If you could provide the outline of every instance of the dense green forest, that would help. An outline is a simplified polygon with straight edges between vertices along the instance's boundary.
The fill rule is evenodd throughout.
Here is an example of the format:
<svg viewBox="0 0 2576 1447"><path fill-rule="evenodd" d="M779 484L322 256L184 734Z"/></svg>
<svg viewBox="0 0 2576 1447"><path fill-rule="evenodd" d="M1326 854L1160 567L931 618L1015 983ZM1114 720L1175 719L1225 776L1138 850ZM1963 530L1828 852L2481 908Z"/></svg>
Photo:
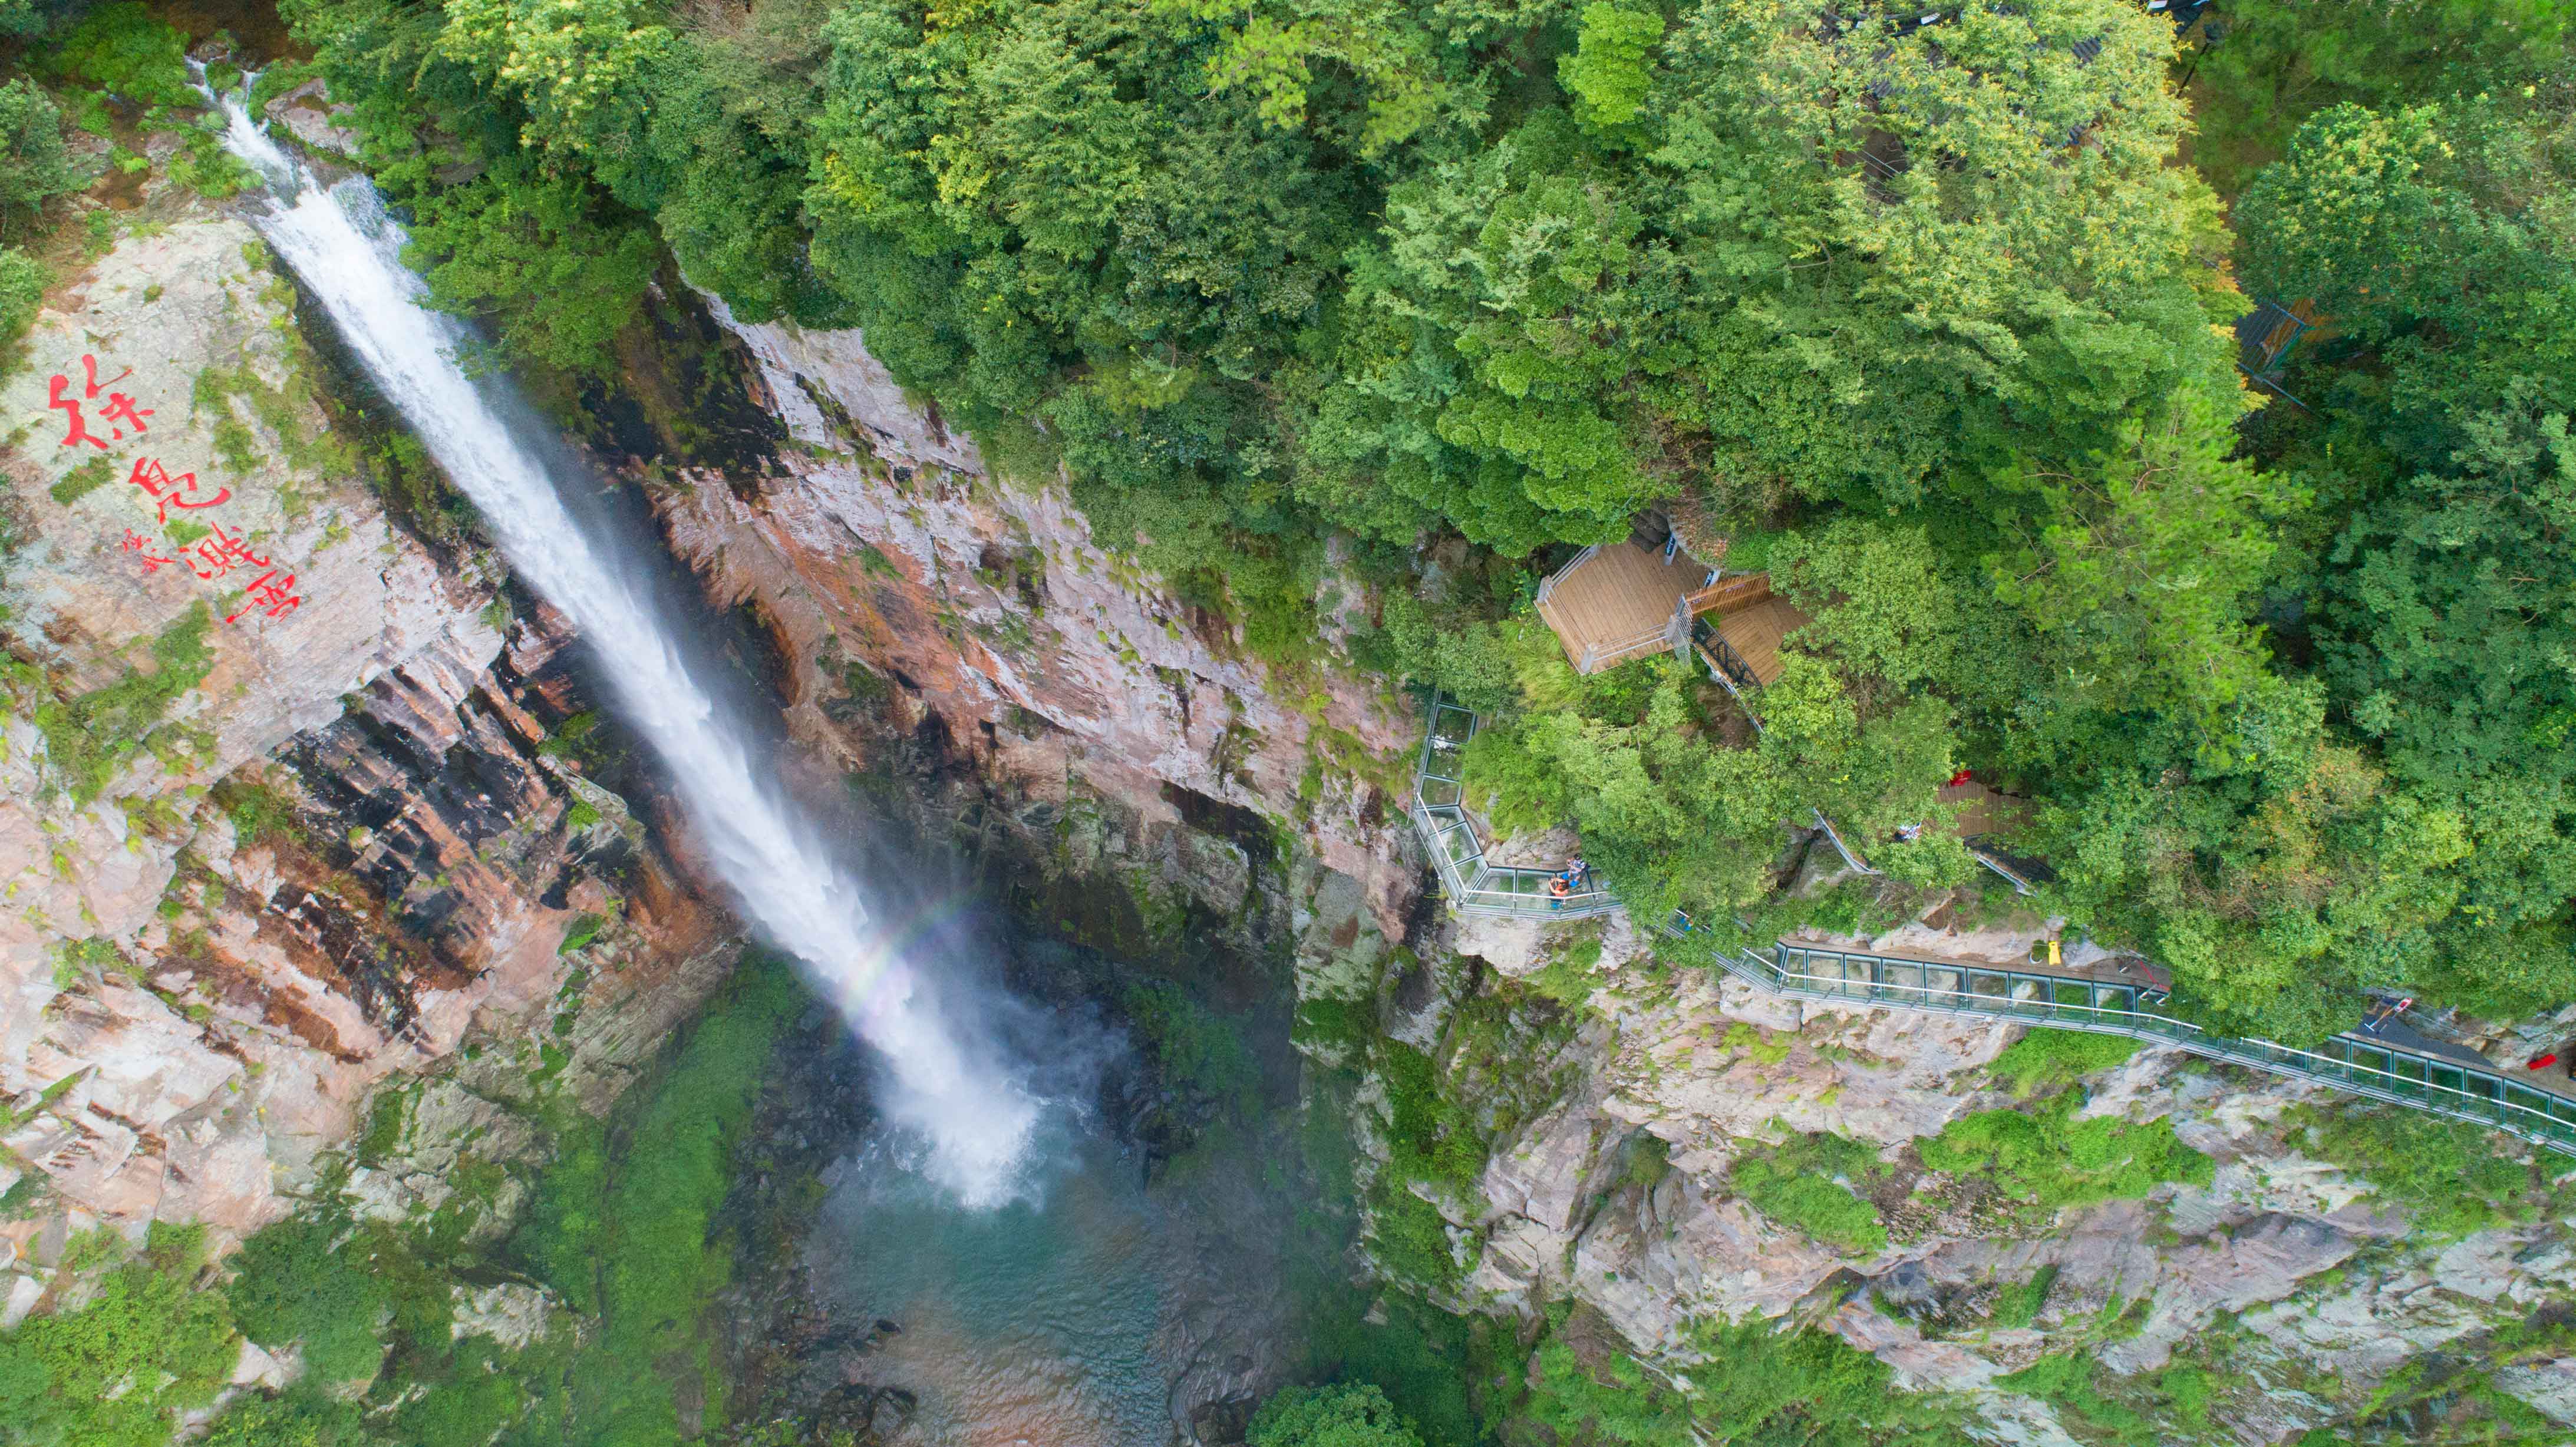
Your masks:
<svg viewBox="0 0 2576 1447"><path fill-rule="evenodd" d="M440 293L551 367L609 368L660 250L745 317L861 327L885 363L1023 476L1061 468L1097 525L1284 661L1310 656L1323 538L1344 532L1391 597L1362 661L1453 690L1501 720L1485 761L1505 806L1568 819L1632 903L1724 916L1760 904L1780 821L1818 804L1867 834L1930 812L1932 789L1961 764L2041 798L2056 903L2097 934L2152 951L2214 1022L2301 1037L2340 1027L2371 985L2508 1013L2576 995L2567 736L2576 710L2576 584L2567 414L2576 380L2566 6L2238 4L2215 42L2122 0L1973 4L1933 25L1803 0L1423 5L769 0L667 11L635 0L289 0L295 30L360 114ZM1652 503L1759 558L1817 617L1753 747L1726 746L1722 695L1646 664L1575 683L1515 607L1553 551L1619 536ZM2227 328L2256 298L2307 299L2329 322L2274 398L2245 383ZM1889 872L1924 885L1969 877L1953 842L1885 848ZM1416 544L1453 533L1480 561L1423 587Z"/></svg>
<svg viewBox="0 0 2576 1447"><path fill-rule="evenodd" d="M870 349L1014 476L1065 475L1099 530L1285 665L1315 667L1325 539L1343 535L1384 602L1357 663L1454 692L1496 721L1476 762L1501 814L1579 823L1588 854L1634 905L1721 920L1764 909L1780 822L1819 806L1864 835L1935 815L1933 789L1958 766L2045 802L2032 850L2057 869L2046 902L2094 934L2170 964L2182 1003L2215 1025L2306 1039L2348 1024L2366 987L2513 1014L2576 997L2569 734L2576 725L2576 456L2566 422L2576 384L2576 134L2565 0L2237 0L2184 28L2127 0L1977 0L1923 25L1915 8L1799 0L1448 0L1412 6L1351 0L749 0L284 0L292 32L359 126L442 302L484 316L525 366L568 379L613 376L664 259L745 318L864 328ZM1618 537L1652 505L1813 612L1749 742L1722 693L1650 662L1577 681L1527 616L1534 578L1574 546ZM59 37L45 62L76 113L86 86L150 101L104 23L9 0L0 24ZM2259 298L2307 302L2324 320L2274 388L2247 382L2229 328ZM51 102L9 89L0 218L42 205ZM1878 851L1893 877L1926 887L1969 880L1970 860L1938 832ZM1469 545L1467 566L1423 569L1441 538Z"/></svg>

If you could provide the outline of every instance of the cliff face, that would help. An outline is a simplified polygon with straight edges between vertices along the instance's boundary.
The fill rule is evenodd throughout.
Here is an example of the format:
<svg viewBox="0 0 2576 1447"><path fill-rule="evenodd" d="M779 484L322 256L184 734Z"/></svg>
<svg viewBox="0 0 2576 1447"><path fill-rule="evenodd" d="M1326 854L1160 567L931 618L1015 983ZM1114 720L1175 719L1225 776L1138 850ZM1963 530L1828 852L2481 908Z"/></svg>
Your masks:
<svg viewBox="0 0 2576 1447"><path fill-rule="evenodd" d="M557 1067L601 1091L695 1001L665 984L720 974L722 919L695 899L620 801L547 744L550 728L583 708L563 629L495 603L493 560L423 545L360 479L381 439L338 426L323 400L336 381L299 328L295 296L246 226L168 188L151 189L123 239L52 296L0 394L7 431L0 631L9 658L0 770L0 1085L7 1096L0 1258L17 1264L9 1310L23 1313L67 1233L100 1224L138 1235L148 1221L204 1220L227 1240L280 1215L322 1151L346 1141L374 1084L452 1056L472 1028L508 1038L588 1000ZM584 950L558 949L585 914L606 922Z"/></svg>
<svg viewBox="0 0 2576 1447"><path fill-rule="evenodd" d="M909 403L854 334L739 323L709 302L750 360L752 395L783 423L788 437L762 468L692 475L653 491L669 538L720 607L750 606L786 661L790 727L820 756L860 772L889 766L888 750L908 755L908 808L1038 865L1022 897L1103 944L1177 940L1184 920L1204 922L1255 953L1274 946L1276 903L1331 875L1357 887L1374 930L1399 937L1417 893L1402 804L1413 725L1396 699L1338 673L1281 671L1247 655L1232 624L1168 598L1154 580L1100 549L1060 488L995 483L970 442L942 429L934 407ZM1289 860L1304 860L1305 888L1286 889Z"/></svg>
<svg viewBox="0 0 2576 1447"><path fill-rule="evenodd" d="M277 1218L362 1131L372 1139L351 1188L388 1215L434 1208L462 1155L503 1160L526 1133L511 1111L546 1090L600 1105L731 964L731 923L691 868L688 835L593 714L563 622L497 591L506 571L459 526L248 226L154 175L114 243L53 295L0 395L9 422L0 629L11 663L0 740L0 1089L8 1095L0 1229L13 1317L37 1301L68 1236L101 1224L138 1238L149 1221L205 1221L224 1243ZM878 810L1007 865L1006 894L1124 955L1267 961L1401 932L1416 897L1399 800L1409 725L1390 699L1339 677L1279 675L1247 656L1222 621L1186 610L1097 548L1061 493L997 487L969 444L905 401L855 338L730 323L773 446L736 469L646 474L665 532L718 609L747 620L820 789L860 783Z"/></svg>
<svg viewBox="0 0 2576 1447"><path fill-rule="evenodd" d="M1730 978L1656 967L1622 916L1588 931L1481 922L1448 931L1428 990L1309 971L1307 988L1372 1000L1390 1034L1422 1044L1462 1077L1491 1153L1470 1189L1404 1183L1446 1217L1463 1273L1451 1296L1459 1307L1533 1317L1547 1302L1574 1300L1584 1329L1609 1335L1685 1379L1705 1350L1695 1333L1711 1322L1785 1318L1825 1329L1891 1365L1907 1389L1946 1394L1995 1440L2056 1444L2101 1440L2118 1411L2174 1440L2289 1441L2324 1425L2360 1440L2431 1440L2458 1403L2500 1394L2542 1431L2576 1423L2576 1363L2553 1324L2576 1286L2570 1163L2496 1136L2475 1137L2466 1166L2427 1183L2416 1117L2158 1048L2040 1079L2005 1052L2026 1034L2019 1026L1778 1001ZM1934 1154L1944 1132L1995 1110L2043 1120L2056 1109L2065 1128L2029 1160L1973 1171ZM2184 1154L2168 1180L2139 1175L2105 1199L2057 1199L2051 1180L2091 1179L2130 1145L2086 1143L2083 1125L2146 1132L2166 1124ZM1763 1191L1745 1164L1783 1160L1853 1211L1814 1215L1815 1196ZM2010 930L1950 936L1912 926L1908 947L1991 957ZM2071 1408L2039 1380L2053 1359L2074 1360L2094 1406ZM2354 1120L2385 1122L2362 1148L2319 1149ZM1522 1055L1490 1049L1497 1011ZM1796 1152L1822 1135L1855 1143L1838 1153Z"/></svg>

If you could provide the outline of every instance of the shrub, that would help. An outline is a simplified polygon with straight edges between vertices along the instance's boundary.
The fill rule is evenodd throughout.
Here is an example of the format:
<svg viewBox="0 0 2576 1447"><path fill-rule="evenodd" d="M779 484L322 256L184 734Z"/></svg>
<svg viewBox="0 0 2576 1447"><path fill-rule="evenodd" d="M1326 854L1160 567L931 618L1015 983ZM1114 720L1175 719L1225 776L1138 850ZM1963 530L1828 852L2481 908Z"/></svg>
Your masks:
<svg viewBox="0 0 2576 1447"><path fill-rule="evenodd" d="M1795 1135L1768 1154L1739 1157L1729 1175L1734 1189L1766 1217L1802 1232L1815 1240L1853 1253L1872 1254L1886 1247L1888 1236L1875 1207L1835 1179L1863 1181L1884 1173L1869 1147L1831 1134Z"/></svg>
<svg viewBox="0 0 2576 1447"><path fill-rule="evenodd" d="M1386 1091L1389 1117L1390 1169L1406 1180L1436 1183L1461 1194L1472 1193L1485 1164L1486 1149L1467 1111L1443 1092L1438 1066L1429 1056L1410 1046L1389 1040L1377 1061Z"/></svg>
<svg viewBox="0 0 2576 1447"><path fill-rule="evenodd" d="M1258 1106L1260 1067L1238 1024L1197 1002L1178 987L1165 982L1151 981L1132 985L1122 993L1121 1004L1165 1085L1207 1100L1240 1116L1247 1116Z"/></svg>
<svg viewBox="0 0 2576 1447"><path fill-rule="evenodd" d="M115 95L148 106L196 107L201 101L186 65L184 34L133 0L117 0L91 10L79 26L63 38L51 61L61 74L85 81Z"/></svg>
<svg viewBox="0 0 2576 1447"><path fill-rule="evenodd" d="M308 841L295 800L283 790L258 780L236 777L218 784L212 794L213 802L223 810L242 842Z"/></svg>
<svg viewBox="0 0 2576 1447"><path fill-rule="evenodd" d="M0 247L0 375L5 375L13 363L13 349L33 323L41 307L43 294L51 275L42 264L16 247Z"/></svg>
<svg viewBox="0 0 2576 1447"><path fill-rule="evenodd" d="M281 1396L255 1395L239 1399L212 1423L205 1435L197 1440L201 1447L336 1447L363 1442L361 1408L357 1403L340 1401L317 1390L303 1389Z"/></svg>
<svg viewBox="0 0 2576 1447"><path fill-rule="evenodd" d="M2001 1109L1972 1114L1951 1123L1939 1136L1920 1141L1917 1148L1927 1168L1954 1174L1984 1174L2025 1203L2049 1212L2109 1199L2139 1197L2168 1181L2208 1184L2215 1169L2210 1159L2183 1145L2163 1118L2136 1124L2111 1116L2073 1120L2076 1096L2066 1092L2034 1110Z"/></svg>
<svg viewBox="0 0 2576 1447"><path fill-rule="evenodd" d="M377 1332L392 1303L390 1293L366 1261L354 1257L365 1248L354 1238L344 1243L334 1239L347 1229L347 1218L335 1212L292 1218L250 1237L232 1263L238 1274L227 1290L237 1321L249 1339L275 1351L300 1341L308 1367L324 1383L363 1379L375 1373L384 1353ZM399 1101L399 1094L387 1091L377 1099Z"/></svg>
<svg viewBox="0 0 2576 1447"><path fill-rule="evenodd" d="M167 171L172 180L212 200L226 200L260 183L258 171L224 148L213 134L200 130L191 133L183 147L170 158Z"/></svg>
<svg viewBox="0 0 2576 1447"><path fill-rule="evenodd" d="M22 76L0 86L0 236L5 236L13 219L29 219L51 199L81 189L86 179L71 157L63 137L61 112L44 91ZM0 344L14 339L25 323L7 327L6 302L0 302Z"/></svg>
<svg viewBox="0 0 2576 1447"><path fill-rule="evenodd" d="M2345 1106L2315 1120L2309 1138L2320 1155L2374 1185L2382 1195L2411 1209L2418 1228L2436 1237L2455 1238L2529 1213L2520 1195L2530 1187L2530 1170L2519 1161L2521 1150L2503 1138L2470 1125L2398 1108Z"/></svg>
<svg viewBox="0 0 2576 1447"><path fill-rule="evenodd" d="M1408 1190L1382 1182L1371 1198L1370 1253L1382 1272L1398 1280L1439 1288L1454 1287L1461 1275L1445 1220L1434 1206Z"/></svg>
<svg viewBox="0 0 2576 1447"><path fill-rule="evenodd" d="M0 1340L0 1441L77 1443L84 1447L165 1447L176 1425L172 1414L210 1402L233 1365L235 1336L222 1294L195 1290L196 1254L190 1242L163 1238L148 1257L111 1269L93 1298L76 1311L39 1314Z"/></svg>
<svg viewBox="0 0 2576 1447"><path fill-rule="evenodd" d="M49 488L49 494L59 504L68 506L114 480L114 464L104 457L92 457L77 464Z"/></svg>
<svg viewBox="0 0 2576 1447"><path fill-rule="evenodd" d="M1623 1354L1610 1354L1590 1369L1569 1343L1556 1333L1538 1350L1527 1414L1563 1443L1723 1444L1908 1442L1909 1447L1963 1447L1967 1440L1949 1428L1936 1403L1893 1391L1890 1368L1827 1332L1776 1329L1767 1321L1695 1326L1690 1344L1701 1362L1687 1371L1688 1390L1677 1390L1651 1378Z"/></svg>
<svg viewBox="0 0 2576 1447"><path fill-rule="evenodd" d="M2142 1042L2118 1036L2080 1031L2038 1028L2031 1030L1995 1059L1991 1068L1996 1076L2011 1082L2015 1094L2025 1098L2062 1089L2081 1077L2112 1068L2134 1056Z"/></svg>
<svg viewBox="0 0 2576 1447"><path fill-rule="evenodd" d="M1250 1447L1421 1447L1422 1441L1378 1388L1367 1384L1284 1389L1269 1399L1251 1421L1246 1439Z"/></svg>
<svg viewBox="0 0 2576 1447"><path fill-rule="evenodd" d="M203 639L212 617L202 602L156 637L149 648L157 666L149 674L130 669L117 681L72 700L50 700L38 706L35 721L46 739L48 758L77 801L84 803L97 797L178 698L198 685L212 668L215 654Z"/></svg>
<svg viewBox="0 0 2576 1447"><path fill-rule="evenodd" d="M2030 1326L2044 1305L2059 1273L2057 1265L2043 1267L2029 1279L2006 1286L1998 1294L1991 1315L1992 1324L2000 1327L2017 1328Z"/></svg>

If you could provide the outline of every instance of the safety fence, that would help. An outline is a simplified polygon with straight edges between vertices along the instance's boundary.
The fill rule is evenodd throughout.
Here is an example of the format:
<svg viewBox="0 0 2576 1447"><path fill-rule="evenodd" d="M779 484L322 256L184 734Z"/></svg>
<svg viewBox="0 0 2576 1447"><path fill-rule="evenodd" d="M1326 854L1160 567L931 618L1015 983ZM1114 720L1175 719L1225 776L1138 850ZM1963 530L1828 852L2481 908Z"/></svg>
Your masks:
<svg viewBox="0 0 2576 1447"><path fill-rule="evenodd" d="M2501 1130L2555 1151L2576 1156L2576 1098L2555 1095L2477 1061L2411 1049L2362 1029L2338 1035L2310 1050L2259 1039L2218 1035L2167 1013L2168 995L2145 979L2104 981L1972 963L1900 957L1780 940L1768 950L1717 951L1717 962L1731 975L1770 995L1803 1001L2019 1021L2038 1026L2127 1036ZM1550 918L1602 915L1621 908L1596 878L1583 877L1580 891L1554 897L1547 882L1564 871L1487 865L1484 843L1465 804L1461 754L1480 723L1473 712L1435 697L1410 811L1453 909L1462 913ZM1691 919L1677 912L1663 927L1671 935L1692 933Z"/></svg>
<svg viewBox="0 0 2576 1447"><path fill-rule="evenodd" d="M1563 894L1555 893L1554 882L1566 878L1567 870L1495 865L1486 860L1486 845L1465 805L1461 755L1478 727L1478 717L1469 710L1435 699L1417 771L1416 788L1408 809L1452 905L1471 913L1540 917L1579 917L1604 914L1620 906L1587 872L1570 881Z"/></svg>

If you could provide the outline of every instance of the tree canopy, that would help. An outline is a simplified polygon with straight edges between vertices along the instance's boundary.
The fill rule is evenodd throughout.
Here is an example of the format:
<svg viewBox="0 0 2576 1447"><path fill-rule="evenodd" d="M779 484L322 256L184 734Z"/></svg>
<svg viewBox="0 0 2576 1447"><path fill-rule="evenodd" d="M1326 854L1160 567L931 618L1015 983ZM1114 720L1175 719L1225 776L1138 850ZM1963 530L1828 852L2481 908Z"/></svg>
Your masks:
<svg viewBox="0 0 2576 1447"><path fill-rule="evenodd" d="M1569 824L1633 903L1742 913L1777 898L1780 827L1825 809L1904 882L1944 888L1974 875L1954 843L1896 838L1958 766L2038 801L2027 849L2055 868L2045 905L2173 966L2183 1003L2225 1026L2313 1036L2349 1022L2365 988L2413 988L2478 1009L2521 1010L2571 997L2567 756L2576 703L2569 623L2569 70L2563 5L2235 6L2220 41L2123 0L1973 0L1937 17L1811 0L977 0L763 0L728 8L623 0L287 0L290 17L364 127L441 301L486 316L524 364L605 374L665 259L743 318L862 328L871 351L1009 474L1065 480L1097 530L1283 663L1317 664L1327 549L1377 600L1354 661L1456 691L1492 718L1481 789L1512 820ZM1763 729L1703 682L1645 665L1577 684L1517 600L1572 547L1621 538L1646 508L1686 517L1813 617L1759 705ZM2260 298L2307 302L2327 326L2294 352L2288 400L2243 380L2228 328Z"/></svg>

